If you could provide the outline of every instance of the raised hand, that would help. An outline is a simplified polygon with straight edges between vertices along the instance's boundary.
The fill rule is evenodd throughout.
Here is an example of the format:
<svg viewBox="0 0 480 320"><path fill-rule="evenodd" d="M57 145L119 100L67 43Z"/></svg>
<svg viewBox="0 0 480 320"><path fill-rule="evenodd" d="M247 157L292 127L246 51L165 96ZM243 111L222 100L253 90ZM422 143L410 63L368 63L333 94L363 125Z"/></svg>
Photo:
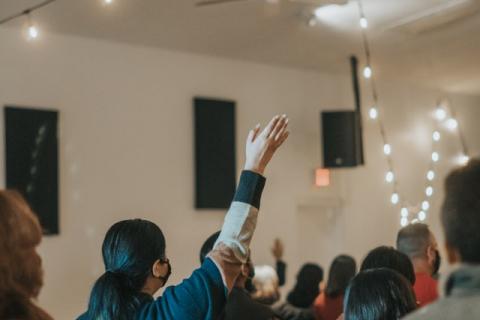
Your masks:
<svg viewBox="0 0 480 320"><path fill-rule="evenodd" d="M282 242L279 238L276 238L274 242L273 246L271 249L272 255L274 256L275 260L282 260L284 250L284 246Z"/></svg>
<svg viewBox="0 0 480 320"><path fill-rule="evenodd" d="M288 119L285 114L281 116L275 116L265 128L260 133L260 125L258 125L253 129L249 133L246 144L246 155L245 170L249 170L263 175L266 167L272 158L275 152L289 136L289 132L287 131L288 123Z"/></svg>

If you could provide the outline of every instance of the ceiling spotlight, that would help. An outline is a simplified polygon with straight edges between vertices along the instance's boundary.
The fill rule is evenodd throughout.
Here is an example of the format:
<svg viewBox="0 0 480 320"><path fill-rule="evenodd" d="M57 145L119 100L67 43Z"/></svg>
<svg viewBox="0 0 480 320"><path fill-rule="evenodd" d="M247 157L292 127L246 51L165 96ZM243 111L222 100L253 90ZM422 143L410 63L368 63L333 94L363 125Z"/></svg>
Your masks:
<svg viewBox="0 0 480 320"><path fill-rule="evenodd" d="M33 39L32 40L37 38L39 34L39 32L37 28L33 25L32 25L28 27L28 35L29 39Z"/></svg>
<svg viewBox="0 0 480 320"><path fill-rule="evenodd" d="M456 119L452 118L451 118L446 121L446 125L448 129L453 131L454 130L458 127L458 123Z"/></svg>
<svg viewBox="0 0 480 320"><path fill-rule="evenodd" d="M371 78L372 74L372 70L370 66L366 66L363 70L363 74L366 79L367 79Z"/></svg>
<svg viewBox="0 0 480 320"><path fill-rule="evenodd" d="M440 132L438 131L434 131L432 135L433 140L438 142L440 140L441 136Z"/></svg>
<svg viewBox="0 0 480 320"><path fill-rule="evenodd" d="M372 107L371 109L370 107L369 114L370 119L376 119L378 116L378 109L377 111L376 107Z"/></svg>
<svg viewBox="0 0 480 320"><path fill-rule="evenodd" d="M103 0L104 4L109 5L113 3L113 0Z"/></svg>
<svg viewBox="0 0 480 320"><path fill-rule="evenodd" d="M365 17L361 17L360 22L360 24L361 28L365 29L368 28L368 21Z"/></svg>

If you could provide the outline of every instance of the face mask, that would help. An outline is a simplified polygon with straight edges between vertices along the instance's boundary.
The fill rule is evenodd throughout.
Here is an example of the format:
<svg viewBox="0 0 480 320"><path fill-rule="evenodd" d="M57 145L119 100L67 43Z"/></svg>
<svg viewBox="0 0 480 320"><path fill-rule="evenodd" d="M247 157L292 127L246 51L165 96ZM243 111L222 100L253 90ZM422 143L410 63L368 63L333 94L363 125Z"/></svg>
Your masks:
<svg viewBox="0 0 480 320"><path fill-rule="evenodd" d="M166 262L168 265L168 270L166 275L164 276L158 276L157 278L163 281L163 286L167 283L169 278L172 273L172 268L169 260L167 258L165 262L164 260L164 264Z"/></svg>
<svg viewBox="0 0 480 320"><path fill-rule="evenodd" d="M436 255L433 265L433 276L438 276L438 272L440 268L441 264L441 258L440 254L438 250L435 251L435 257Z"/></svg>

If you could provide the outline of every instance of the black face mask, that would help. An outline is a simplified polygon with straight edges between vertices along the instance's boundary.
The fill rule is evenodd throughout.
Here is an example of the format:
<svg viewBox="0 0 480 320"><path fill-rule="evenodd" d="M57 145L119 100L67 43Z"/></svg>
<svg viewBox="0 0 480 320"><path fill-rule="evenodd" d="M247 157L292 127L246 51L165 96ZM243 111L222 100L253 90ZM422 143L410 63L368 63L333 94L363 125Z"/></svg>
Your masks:
<svg viewBox="0 0 480 320"><path fill-rule="evenodd" d="M163 281L163 286L167 283L169 278L172 273L172 268L169 260L167 259L162 262L165 263L165 261L168 265L168 270L166 275L164 276L158 276L157 278Z"/></svg>
<svg viewBox="0 0 480 320"><path fill-rule="evenodd" d="M436 250L435 253L436 256L435 259L433 266L433 271L432 276L437 277L438 277L438 273L441 265L441 258L440 254L438 250Z"/></svg>

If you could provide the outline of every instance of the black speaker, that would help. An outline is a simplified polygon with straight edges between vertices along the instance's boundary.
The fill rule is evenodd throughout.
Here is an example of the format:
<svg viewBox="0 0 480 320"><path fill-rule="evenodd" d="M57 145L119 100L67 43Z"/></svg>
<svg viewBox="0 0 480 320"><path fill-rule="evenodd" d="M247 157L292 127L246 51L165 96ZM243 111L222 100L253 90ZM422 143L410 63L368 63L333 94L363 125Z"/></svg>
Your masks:
<svg viewBox="0 0 480 320"><path fill-rule="evenodd" d="M5 131L6 167L6 188L17 190L23 195L38 217L45 234L59 234L58 209L58 152L57 129L58 111L9 107L5 107L4 111Z"/></svg>
<svg viewBox="0 0 480 320"><path fill-rule="evenodd" d="M234 195L236 184L235 125L235 102L222 100L202 98L194 97L195 141L195 164L196 178L195 207L199 209L228 209Z"/></svg>
<svg viewBox="0 0 480 320"><path fill-rule="evenodd" d="M321 115L323 146L323 163L325 168L354 167L363 164L363 154L362 137L360 123L360 115L355 111L335 111L333 112L322 112Z"/></svg>

